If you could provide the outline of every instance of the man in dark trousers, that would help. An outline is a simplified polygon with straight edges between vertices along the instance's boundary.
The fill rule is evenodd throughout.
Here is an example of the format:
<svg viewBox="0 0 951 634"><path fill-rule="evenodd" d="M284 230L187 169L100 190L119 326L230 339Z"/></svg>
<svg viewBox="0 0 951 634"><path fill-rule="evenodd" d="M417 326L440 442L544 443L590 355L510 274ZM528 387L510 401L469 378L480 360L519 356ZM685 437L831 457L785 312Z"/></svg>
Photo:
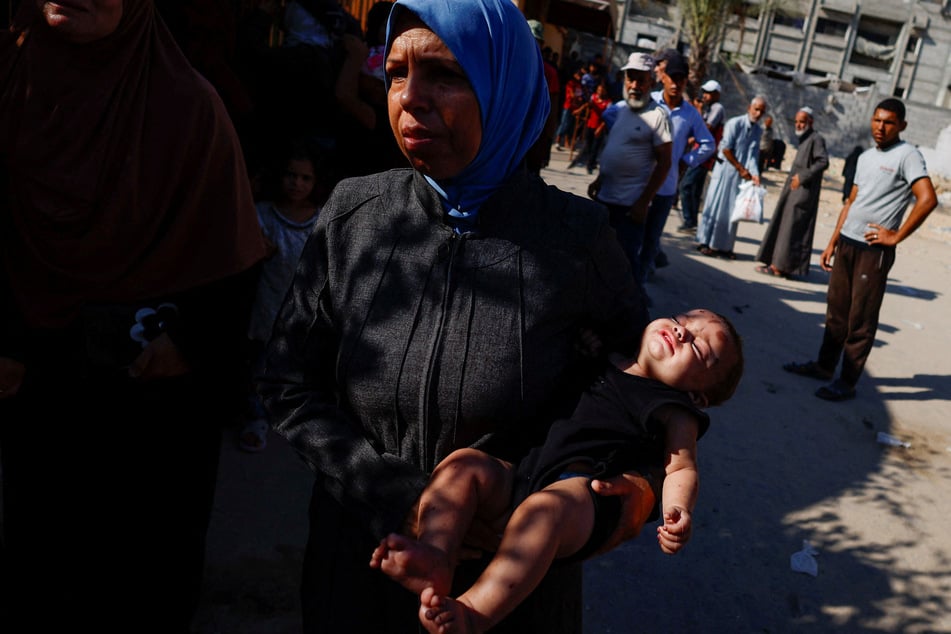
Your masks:
<svg viewBox="0 0 951 634"><path fill-rule="evenodd" d="M827 295L827 310L824 334L817 361L787 363L783 367L786 371L823 380L831 379L841 357L842 365L839 377L816 391L816 396L833 402L855 398L855 387L873 345L888 274L895 258L895 247L918 228L937 205L937 197L923 157L916 147L901 140L899 135L906 127L904 103L891 97L879 103L872 116L871 129L875 145L859 157L853 190L841 211L834 231L820 261L822 268L831 273ZM903 219L913 198L914 202L907 218Z"/></svg>
<svg viewBox="0 0 951 634"><path fill-rule="evenodd" d="M809 270L816 219L819 205L823 174L830 164L824 138L813 127L813 111L805 105L795 114L795 130L799 145L784 186L755 260L764 263L755 270L764 274L784 277L795 276L806 276Z"/></svg>

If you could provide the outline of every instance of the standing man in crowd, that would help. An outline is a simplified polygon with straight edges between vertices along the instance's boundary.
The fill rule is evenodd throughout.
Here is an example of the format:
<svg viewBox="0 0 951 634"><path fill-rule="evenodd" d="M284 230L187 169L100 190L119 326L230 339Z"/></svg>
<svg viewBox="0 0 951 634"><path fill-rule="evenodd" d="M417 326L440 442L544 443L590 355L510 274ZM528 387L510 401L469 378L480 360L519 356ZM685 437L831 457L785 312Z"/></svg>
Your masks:
<svg viewBox="0 0 951 634"><path fill-rule="evenodd" d="M697 233L698 250L702 255L736 259L733 249L736 238L737 223L732 220L731 213L742 181L752 181L754 185L760 185L758 166L759 142L761 134L760 120L766 112L768 106L765 96L759 95L751 100L747 113L729 119L724 127L724 134L719 146L718 161L713 171L701 221L698 226Z"/></svg>
<svg viewBox="0 0 951 634"><path fill-rule="evenodd" d="M756 261L765 263L755 269L760 273L782 277L795 276L804 276L808 275L815 225L819 204L823 173L830 166L824 138L813 129L813 111L808 106L800 108L795 117L795 130L799 145L784 186L756 257Z"/></svg>
<svg viewBox="0 0 951 634"><path fill-rule="evenodd" d="M716 149L722 137L725 120L725 110L720 102L721 87L718 81L710 79L701 86L701 98L704 105L702 114L707 128L714 137L714 154L701 164L689 167L680 182L681 210L683 222L678 228L678 232L691 234L695 233L702 195L707 175L713 168L716 162Z"/></svg>
<svg viewBox="0 0 951 634"><path fill-rule="evenodd" d="M652 99L659 104L669 117L672 137L671 166L663 183L651 201L644 230L645 234L638 259L639 265L634 271L642 285L654 270L656 257L660 251L660 242L667 219L677 193L679 179L685 169L700 165L715 153L715 142L700 113L683 97L687 81L688 67L681 54L673 49L668 49L662 54L663 62L658 61L655 73L663 88L651 94ZM688 142L692 137L695 142L688 153Z"/></svg>
<svg viewBox="0 0 951 634"><path fill-rule="evenodd" d="M597 179L589 185L588 192L590 197L606 205L610 213L610 222L635 272L638 256L644 235L644 226L650 202L663 183L671 164L672 147L669 119L663 108L651 98L649 91L653 84L654 58L644 53L632 53L624 66L626 99L615 103L606 110L603 118L610 131L600 158L600 170Z"/></svg>
<svg viewBox="0 0 951 634"><path fill-rule="evenodd" d="M782 367L789 372L822 380L831 379L841 357L842 365L839 378L816 390L816 396L831 401L840 401L854 398L856 385L873 345L888 274L894 262L896 245L915 232L937 205L937 197L923 157L916 147L901 140L899 135L906 127L904 103L890 97L877 105L871 120L871 130L875 146L859 156L852 192L843 207L828 245L821 255L821 268L831 272L827 294L827 309L824 334L817 361L787 363ZM913 198L914 203L906 220L902 220Z"/></svg>

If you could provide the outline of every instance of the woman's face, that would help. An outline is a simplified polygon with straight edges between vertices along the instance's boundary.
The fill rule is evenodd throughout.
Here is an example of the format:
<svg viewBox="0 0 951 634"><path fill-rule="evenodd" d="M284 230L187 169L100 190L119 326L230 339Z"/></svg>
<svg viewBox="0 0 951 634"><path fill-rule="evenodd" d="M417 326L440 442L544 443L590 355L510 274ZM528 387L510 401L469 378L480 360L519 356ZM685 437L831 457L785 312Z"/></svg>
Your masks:
<svg viewBox="0 0 951 634"><path fill-rule="evenodd" d="M36 0L49 26L67 40L75 43L82 44L102 39L115 31L123 15L123 0Z"/></svg>
<svg viewBox="0 0 951 634"><path fill-rule="evenodd" d="M388 108L390 123L399 146L414 168L437 180L456 176L475 158L481 145L482 135L480 109L477 98L461 65L439 37L414 16L406 15L396 23L396 32L386 62L386 72L389 79Z"/></svg>

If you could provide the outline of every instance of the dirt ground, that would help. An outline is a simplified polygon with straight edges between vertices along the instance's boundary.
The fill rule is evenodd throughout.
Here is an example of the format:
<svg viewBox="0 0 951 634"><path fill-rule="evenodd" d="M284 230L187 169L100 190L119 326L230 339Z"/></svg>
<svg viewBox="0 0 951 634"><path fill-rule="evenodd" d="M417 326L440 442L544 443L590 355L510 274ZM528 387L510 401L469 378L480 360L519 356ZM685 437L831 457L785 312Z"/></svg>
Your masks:
<svg viewBox="0 0 951 634"><path fill-rule="evenodd" d="M951 209L939 208L916 234L899 246L884 305L877 340L855 401L831 404L812 395L819 383L781 371L784 361L813 359L821 339L827 277L816 264L841 208L841 160L835 160L826 174L810 275L798 282L756 274L753 259L767 224L742 224L734 262L700 256L691 237L676 233L678 210L672 212L662 244L671 262L648 284L655 316L700 306L727 313L745 339L746 374L734 399L710 412L714 423L700 444L701 490L693 540L684 552L672 558L659 553L650 525L638 539L585 565L585 634L697 632L951 632L951 539L946 524L951 512L951 429L947 425L951 395L951 302L947 293L951 276ZM254 455L239 453L229 436L222 448L221 481L210 532L205 599L196 628L201 634L279 634L299 632L297 581L305 534L310 475L283 442L272 434L267 451ZM567 152L555 153L543 176L558 187L583 195L591 178L581 169L566 170ZM818 576L792 571L790 561L807 541L817 552ZM786 172L766 172L768 220ZM887 432L910 444L906 449L876 443L877 432Z"/></svg>

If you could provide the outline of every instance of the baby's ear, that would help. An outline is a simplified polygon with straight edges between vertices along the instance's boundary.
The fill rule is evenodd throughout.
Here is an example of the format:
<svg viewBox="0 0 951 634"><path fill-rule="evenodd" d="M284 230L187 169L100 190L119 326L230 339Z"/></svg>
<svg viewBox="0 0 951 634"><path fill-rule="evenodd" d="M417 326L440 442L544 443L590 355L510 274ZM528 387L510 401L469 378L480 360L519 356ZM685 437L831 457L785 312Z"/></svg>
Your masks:
<svg viewBox="0 0 951 634"><path fill-rule="evenodd" d="M703 409L709 407L709 401L708 397L704 394L700 392L693 391L689 392L689 396L693 404L697 407Z"/></svg>

